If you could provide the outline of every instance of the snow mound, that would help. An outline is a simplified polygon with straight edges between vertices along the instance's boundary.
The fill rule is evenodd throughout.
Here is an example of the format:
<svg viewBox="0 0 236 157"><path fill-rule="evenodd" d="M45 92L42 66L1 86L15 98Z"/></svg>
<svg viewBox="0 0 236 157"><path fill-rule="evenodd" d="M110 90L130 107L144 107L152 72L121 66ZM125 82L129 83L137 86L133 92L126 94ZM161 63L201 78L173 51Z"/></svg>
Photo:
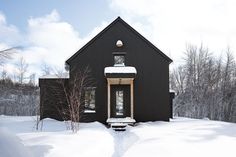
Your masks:
<svg viewBox="0 0 236 157"><path fill-rule="evenodd" d="M8 132L7 129L1 128L0 129L0 156L5 157L32 157L32 155L29 151L24 145L18 137Z"/></svg>

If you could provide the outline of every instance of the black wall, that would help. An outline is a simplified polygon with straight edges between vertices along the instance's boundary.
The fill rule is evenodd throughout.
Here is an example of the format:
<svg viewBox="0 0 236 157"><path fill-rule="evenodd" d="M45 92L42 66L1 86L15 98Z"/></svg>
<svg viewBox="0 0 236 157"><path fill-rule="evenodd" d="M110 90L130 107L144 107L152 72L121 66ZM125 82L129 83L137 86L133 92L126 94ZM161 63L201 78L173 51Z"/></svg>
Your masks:
<svg viewBox="0 0 236 157"><path fill-rule="evenodd" d="M51 118L59 120L64 120L68 119L68 115L63 114L63 112L62 111L67 109L67 103L65 95L64 88L67 88L68 80L69 79L39 79L40 95L40 119L49 118Z"/></svg>
<svg viewBox="0 0 236 157"><path fill-rule="evenodd" d="M161 120L168 121L171 114L169 90L169 61L160 53L141 37L126 25L118 20L119 21L115 23L104 32L97 37L80 51L79 54L74 56L67 61L70 66L70 80L73 80L73 78L76 74L77 69L83 70L87 65L91 70L91 76L94 81L93 86L96 86L96 113L84 114L82 120L83 121L96 121L105 122L107 118L107 82L104 76L104 68L108 66L113 66L113 52L126 52L125 61L127 66L134 66L137 70L137 75L134 81L134 117L136 121L152 121ZM117 40L122 40L124 45L122 48L117 48L116 45Z"/></svg>

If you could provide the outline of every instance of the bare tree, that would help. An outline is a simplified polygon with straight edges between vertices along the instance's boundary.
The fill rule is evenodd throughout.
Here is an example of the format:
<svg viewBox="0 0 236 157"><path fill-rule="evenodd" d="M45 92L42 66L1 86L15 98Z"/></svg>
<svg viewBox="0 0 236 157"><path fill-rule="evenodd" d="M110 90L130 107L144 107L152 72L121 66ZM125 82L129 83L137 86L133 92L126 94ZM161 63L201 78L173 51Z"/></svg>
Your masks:
<svg viewBox="0 0 236 157"><path fill-rule="evenodd" d="M43 125L43 120L40 120L40 103L41 102L37 101L36 108L36 114L35 125L35 129L38 130L42 131Z"/></svg>
<svg viewBox="0 0 236 157"><path fill-rule="evenodd" d="M7 72L4 68L1 73L1 79L4 80L7 78Z"/></svg>
<svg viewBox="0 0 236 157"><path fill-rule="evenodd" d="M62 118L65 122L67 128L72 130L73 132L77 132L79 128L79 123L81 116L81 112L83 112L83 108L82 105L85 101L84 97L84 93L85 87L91 86L93 82L92 83L92 79L90 75L90 71L88 67L87 67L83 70L78 70L74 71L75 75L71 78L69 79L65 78L65 74L61 73L57 74L58 79L56 79L57 81L50 82L50 80L45 80L45 83L41 85L41 89L40 89L42 93L44 98L41 103L41 114L42 116L46 112L54 112L57 117L57 118L61 119ZM53 107L48 107L43 105L44 103L49 104ZM51 96L49 100L48 98L49 94ZM49 83L50 85L46 84ZM52 99L53 96L53 101Z"/></svg>
<svg viewBox="0 0 236 157"><path fill-rule="evenodd" d="M20 84L24 84L23 83L26 78L26 74L28 69L28 65L23 57L22 56L17 64L17 66L18 76L17 74L18 81Z"/></svg>
<svg viewBox="0 0 236 157"><path fill-rule="evenodd" d="M184 64L180 66L173 70L170 76L171 87L176 91L178 95L174 101L174 115L185 116L196 118L202 118L207 117L211 119L227 121L232 121L236 122L236 111L235 113L236 105L235 101L236 97L236 77L235 68L236 66L234 58L230 49L226 49L226 59L224 63L221 56L219 59L214 58L211 54L208 49L203 47L202 45L199 47L188 45L186 49Z"/></svg>
<svg viewBox="0 0 236 157"><path fill-rule="evenodd" d="M172 70L172 73L170 74L171 82L170 80L171 84L171 89L176 89L174 90L178 93L176 94L183 93L184 93L184 90L186 78L186 74L183 67L181 66L178 67Z"/></svg>
<svg viewBox="0 0 236 157"><path fill-rule="evenodd" d="M6 49L0 50L0 65L3 65L7 60L12 59L12 55L16 53L18 49L21 49L23 47L17 46L15 47L8 48Z"/></svg>
<svg viewBox="0 0 236 157"><path fill-rule="evenodd" d="M42 75L47 75L51 74L52 70L52 69L49 65L44 62L41 66Z"/></svg>
<svg viewBox="0 0 236 157"><path fill-rule="evenodd" d="M37 74L33 73L29 76L29 83L27 84L34 85L35 85L35 79L36 75Z"/></svg>
<svg viewBox="0 0 236 157"><path fill-rule="evenodd" d="M17 47L11 47L13 48L3 49L5 50L0 50L0 64L1 66L4 62L5 61L8 59L10 59L12 55L15 51Z"/></svg>
<svg viewBox="0 0 236 157"><path fill-rule="evenodd" d="M235 62L233 55L229 48L228 48L226 52L226 60L223 72L222 79L222 99L222 103L224 104L223 108L224 114L224 119L228 122L233 115L233 109L232 111L234 105L232 104L234 104L233 99L234 101L234 95L232 95L234 88L232 88L235 84L234 80L235 80L234 76L234 72L233 74L236 65Z"/></svg>
<svg viewBox="0 0 236 157"><path fill-rule="evenodd" d="M64 83L62 84L67 103L68 105L67 110L62 111L67 114L69 117L71 121L70 127L73 132L77 132L78 130L78 123L80 119L80 113L84 111L81 109L81 105L85 102L83 94L84 92L85 87L92 84L92 80L89 75L90 71L88 67L86 67L84 71L77 70L77 72L75 76L69 84L69 90L65 85Z"/></svg>

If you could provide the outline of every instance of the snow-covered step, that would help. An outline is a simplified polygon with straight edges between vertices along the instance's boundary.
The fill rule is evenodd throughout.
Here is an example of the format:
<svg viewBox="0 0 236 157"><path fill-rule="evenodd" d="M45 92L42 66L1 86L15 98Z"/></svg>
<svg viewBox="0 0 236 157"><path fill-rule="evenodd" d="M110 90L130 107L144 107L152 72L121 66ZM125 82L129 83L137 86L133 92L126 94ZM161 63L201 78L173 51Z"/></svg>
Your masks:
<svg viewBox="0 0 236 157"><path fill-rule="evenodd" d="M135 119L134 119L130 117L126 117L124 118L108 118L106 122L109 124L115 123L119 123L134 124L136 122Z"/></svg>
<svg viewBox="0 0 236 157"><path fill-rule="evenodd" d="M134 119L130 117L127 117L123 118L109 118L108 117L107 122L111 127L112 128L117 131L124 131L126 130L126 126L128 125L132 125L136 122L135 119Z"/></svg>
<svg viewBox="0 0 236 157"><path fill-rule="evenodd" d="M126 128L112 128L116 131L126 131Z"/></svg>
<svg viewBox="0 0 236 157"><path fill-rule="evenodd" d="M125 123L113 123L112 122L111 127L126 127L128 125Z"/></svg>
<svg viewBox="0 0 236 157"><path fill-rule="evenodd" d="M125 131L126 130L126 126L129 124L123 123L112 123L110 124L111 128L112 128L116 131Z"/></svg>

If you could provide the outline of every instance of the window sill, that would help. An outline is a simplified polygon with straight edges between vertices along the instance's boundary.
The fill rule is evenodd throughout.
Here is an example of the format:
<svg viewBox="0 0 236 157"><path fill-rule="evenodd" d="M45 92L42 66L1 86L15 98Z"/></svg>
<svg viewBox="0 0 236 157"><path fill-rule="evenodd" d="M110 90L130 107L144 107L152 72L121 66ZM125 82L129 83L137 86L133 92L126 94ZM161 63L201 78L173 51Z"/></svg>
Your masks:
<svg viewBox="0 0 236 157"><path fill-rule="evenodd" d="M114 64L114 67L122 67L126 65L123 63L121 64Z"/></svg>
<svg viewBox="0 0 236 157"><path fill-rule="evenodd" d="M96 113L96 111L94 110L85 110L84 113Z"/></svg>

